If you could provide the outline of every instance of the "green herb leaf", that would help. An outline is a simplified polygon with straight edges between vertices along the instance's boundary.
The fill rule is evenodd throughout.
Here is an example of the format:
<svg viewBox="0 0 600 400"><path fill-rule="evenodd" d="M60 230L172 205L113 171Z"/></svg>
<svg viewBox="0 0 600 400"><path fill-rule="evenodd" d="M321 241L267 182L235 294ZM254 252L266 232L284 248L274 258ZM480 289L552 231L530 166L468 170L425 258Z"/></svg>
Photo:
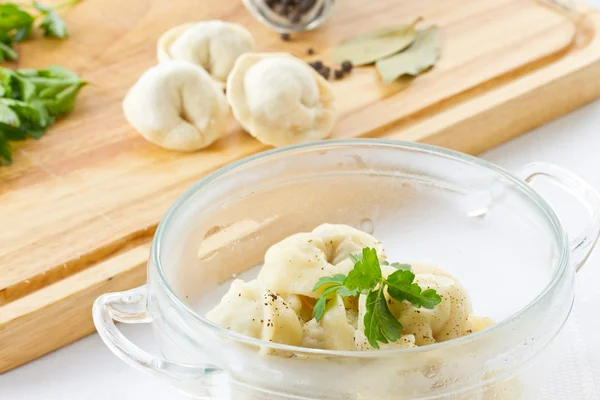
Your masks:
<svg viewBox="0 0 600 400"><path fill-rule="evenodd" d="M337 274L331 277L329 276L325 276L319 279L315 285L313 289L313 291L317 291L322 286L328 284L334 284L341 285L346 278L346 275L342 274Z"/></svg>
<svg viewBox="0 0 600 400"><path fill-rule="evenodd" d="M389 309L384 293L384 287L382 284L379 289L371 292L367 295L366 304L366 313L364 317L365 335L370 345L375 349L379 349L379 342L384 343L393 343L400 339L403 326L393 315Z"/></svg>
<svg viewBox="0 0 600 400"><path fill-rule="evenodd" d="M34 70L23 69L16 72L16 79L24 80L29 85L34 87L35 97L41 100L47 108L50 116L58 116L71 112L74 106L76 97L82 87L86 85L77 74L62 67L56 66L52 66L46 69Z"/></svg>
<svg viewBox="0 0 600 400"><path fill-rule="evenodd" d="M382 262L381 264L392 266L398 270L385 279L383 278L380 264L376 249L367 247L362 249L361 254L350 254L349 258L354 262L354 268L349 272L347 277L342 274L320 278L313 288L314 292L326 285L313 310L313 315L318 322L322 319L327 309L327 300L336 295L344 297L356 296L359 292L366 295L366 312L364 318L364 330L366 338L373 348L379 349L378 342L385 343L396 342L401 336L402 324L395 318L389 309L385 295L386 289L390 296L400 301L408 300L416 307L433 308L441 302L441 297L432 289L422 291L418 284L414 283L415 275L410 270L411 266L406 264Z"/></svg>
<svg viewBox="0 0 600 400"><path fill-rule="evenodd" d="M34 1L34 7L45 17L39 27L44 31L44 36L48 37L64 39L68 37L70 34L69 30L66 24L56 12L51 8L43 5L36 1Z"/></svg>
<svg viewBox="0 0 600 400"><path fill-rule="evenodd" d="M1 123L13 126L18 126L20 125L20 121L18 115L7 105L1 102L0 103L0 123Z"/></svg>
<svg viewBox="0 0 600 400"><path fill-rule="evenodd" d="M342 274L337 274L332 277L323 277L318 280L313 289L315 292L325 285L330 285L322 292L313 309L313 315L317 321L321 320L326 310L327 301L334 296L339 294L344 297L356 296L356 291L351 291L342 284L346 278L346 276Z"/></svg>
<svg viewBox="0 0 600 400"><path fill-rule="evenodd" d="M5 164L10 163L10 148L7 141L14 141L23 140L29 137L37 139L41 138L49 126L53 124L56 118L70 112L74 106L76 95L85 84L77 74L58 66L53 66L46 69L38 70L21 70L13 71L9 69L0 67L0 131L2 135L1 152L0 157Z"/></svg>
<svg viewBox="0 0 600 400"><path fill-rule="evenodd" d="M18 54L13 50L11 46L7 44L0 41L0 62L9 61L13 61L17 59L18 59Z"/></svg>
<svg viewBox="0 0 600 400"><path fill-rule="evenodd" d="M19 5L12 3L4 3L0 5L0 31L3 35L5 39L12 41L17 42L27 39L31 34L34 21L34 17L30 14L22 9Z"/></svg>
<svg viewBox="0 0 600 400"><path fill-rule="evenodd" d="M441 42L437 27L433 26L419 32L412 46L400 53L387 58L379 59L376 63L377 70L383 81L388 85L403 75L410 75L415 76L433 66L439 58L441 53Z"/></svg>
<svg viewBox="0 0 600 400"><path fill-rule="evenodd" d="M362 251L362 257L350 255L350 258L355 262L354 269L349 272L348 276L344 282L344 286L348 288L351 291L357 291L365 294L372 290L382 278L382 274L376 250L373 248L364 248Z"/></svg>
<svg viewBox="0 0 600 400"><path fill-rule="evenodd" d="M356 36L343 42L332 49L331 57L334 62L341 63L347 60L356 66L371 64L378 60L395 54L403 50L412 44L416 37L415 25L420 19L420 18L411 24L404 24L382 29L369 33Z"/></svg>
<svg viewBox="0 0 600 400"><path fill-rule="evenodd" d="M0 124L0 166L4 164L8 164L7 165L12 163L12 159L10 147L8 140L3 133L2 124Z"/></svg>
<svg viewBox="0 0 600 400"><path fill-rule="evenodd" d="M403 270L411 270L412 268L413 267L409 264L408 264L395 262L388 265L396 269Z"/></svg>
<svg viewBox="0 0 600 400"><path fill-rule="evenodd" d="M325 312L327 300L331 297L335 295L335 293L343 286L337 285L335 286L331 286L324 290L322 294L317 301L313 309L313 315L317 322L321 320Z"/></svg>
<svg viewBox="0 0 600 400"><path fill-rule="evenodd" d="M388 294L396 300L401 301L407 300L416 307L420 308L421 307L432 309L441 302L441 298L435 290L431 289L423 291L417 283L413 283L415 278L415 274L408 270L397 270L386 279L388 286Z"/></svg>

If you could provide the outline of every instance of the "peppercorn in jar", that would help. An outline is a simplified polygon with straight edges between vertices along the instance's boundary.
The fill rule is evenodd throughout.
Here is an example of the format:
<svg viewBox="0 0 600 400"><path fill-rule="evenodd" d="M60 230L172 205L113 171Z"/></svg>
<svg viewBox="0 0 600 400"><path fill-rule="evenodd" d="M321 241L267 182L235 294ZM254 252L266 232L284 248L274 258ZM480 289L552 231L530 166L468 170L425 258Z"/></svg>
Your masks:
<svg viewBox="0 0 600 400"><path fill-rule="evenodd" d="M305 31L313 29L325 22L331 15L335 0L244 0L245 6L255 18L268 27L282 34L282 39L289 39L289 34L294 32Z"/></svg>

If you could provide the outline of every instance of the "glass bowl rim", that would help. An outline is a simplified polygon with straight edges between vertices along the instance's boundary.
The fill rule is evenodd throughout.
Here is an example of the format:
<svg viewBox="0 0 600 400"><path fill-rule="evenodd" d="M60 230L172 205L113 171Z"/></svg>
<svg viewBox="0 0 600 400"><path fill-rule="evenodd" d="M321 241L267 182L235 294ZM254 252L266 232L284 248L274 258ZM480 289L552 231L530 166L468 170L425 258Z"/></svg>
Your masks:
<svg viewBox="0 0 600 400"><path fill-rule="evenodd" d="M187 316L216 333L239 342L259 347L265 347L292 352L323 356L372 357L377 355L404 354L442 350L476 341L504 328L548 296L552 290L561 280L569 265L569 250L567 234L560 220L548 202L529 185L506 170L490 162L467 154L433 145L396 140L366 138L336 139L297 144L268 150L248 156L224 166L203 177L184 192L169 208L160 222L153 238L150 257L151 267L156 270L159 282L168 296ZM170 222L185 205L191 197L222 175L232 172L256 161L261 161L275 156L330 147L364 147L364 146L402 149L417 151L443 157L493 171L513 183L534 202L548 219L552 227L559 246L558 266L548 283L533 300L509 317L484 330L452 340L419 347L381 350L353 351L324 350L269 342L228 330L210 321L194 311L176 294L168 283L161 264L161 250L163 238Z"/></svg>

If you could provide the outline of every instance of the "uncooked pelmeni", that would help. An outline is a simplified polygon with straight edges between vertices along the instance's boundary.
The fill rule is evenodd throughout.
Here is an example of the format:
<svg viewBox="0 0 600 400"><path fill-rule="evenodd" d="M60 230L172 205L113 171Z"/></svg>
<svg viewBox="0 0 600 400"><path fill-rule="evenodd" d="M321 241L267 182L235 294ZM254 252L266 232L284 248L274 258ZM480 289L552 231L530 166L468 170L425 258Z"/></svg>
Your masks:
<svg viewBox="0 0 600 400"><path fill-rule="evenodd" d="M255 43L251 34L246 28L238 24L215 20L193 23L189 23L177 26L165 32L159 39L157 46L157 55L159 62L175 60L185 61L196 64L206 69L215 80L224 86L228 76L231 71L236 60L241 54L252 51Z"/></svg>
<svg viewBox="0 0 600 400"><path fill-rule="evenodd" d="M305 62L287 53L246 53L238 58L227 80L227 96L234 115L244 129L263 143L274 146L282 146L296 143L320 140L328 136L332 131L335 121L336 110L333 93L329 83Z"/></svg>
<svg viewBox="0 0 600 400"><path fill-rule="evenodd" d="M228 106L223 93L204 69L196 65L181 61L172 61L159 64L145 72L128 92L123 103L124 114L128 122L147 140L164 148L179 151L193 151L206 147L223 135L228 115Z"/></svg>
<svg viewBox="0 0 600 400"><path fill-rule="evenodd" d="M207 313L206 318L220 326L232 331L269 342L292 345L300 345L302 336L302 328L300 322L293 309L286 303L282 297L266 288L262 282L255 280L247 282L238 279L233 281L229 290L214 309Z"/></svg>

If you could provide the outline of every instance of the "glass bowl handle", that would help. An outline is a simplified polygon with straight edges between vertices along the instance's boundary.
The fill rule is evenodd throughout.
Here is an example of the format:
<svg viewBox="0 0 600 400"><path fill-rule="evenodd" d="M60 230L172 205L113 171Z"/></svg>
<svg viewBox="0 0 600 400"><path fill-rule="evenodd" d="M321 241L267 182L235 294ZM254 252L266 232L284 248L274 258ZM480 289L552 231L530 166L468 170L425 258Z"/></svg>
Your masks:
<svg viewBox="0 0 600 400"><path fill-rule="evenodd" d="M526 182L531 183L535 178L544 177L553 181L581 202L585 207L589 214L589 220L583 231L570 242L571 252L571 256L574 266L577 272L583 266L590 255L597 242L600 235L600 195L594 188L581 178L575 174L559 166L552 164L540 162L536 162L524 166L517 172L517 176Z"/></svg>
<svg viewBox="0 0 600 400"><path fill-rule="evenodd" d="M120 332L115 324L114 320L124 323L148 323L153 320L146 310L146 299L147 287L145 285L131 290L117 293L109 293L98 297L94 303L92 313L95 326L101 338L110 350L122 360L140 369L167 380L187 381L192 380L200 381L199 385L205 384L210 387L211 377L222 370L211 365L190 365L177 363L149 354L132 343Z"/></svg>

